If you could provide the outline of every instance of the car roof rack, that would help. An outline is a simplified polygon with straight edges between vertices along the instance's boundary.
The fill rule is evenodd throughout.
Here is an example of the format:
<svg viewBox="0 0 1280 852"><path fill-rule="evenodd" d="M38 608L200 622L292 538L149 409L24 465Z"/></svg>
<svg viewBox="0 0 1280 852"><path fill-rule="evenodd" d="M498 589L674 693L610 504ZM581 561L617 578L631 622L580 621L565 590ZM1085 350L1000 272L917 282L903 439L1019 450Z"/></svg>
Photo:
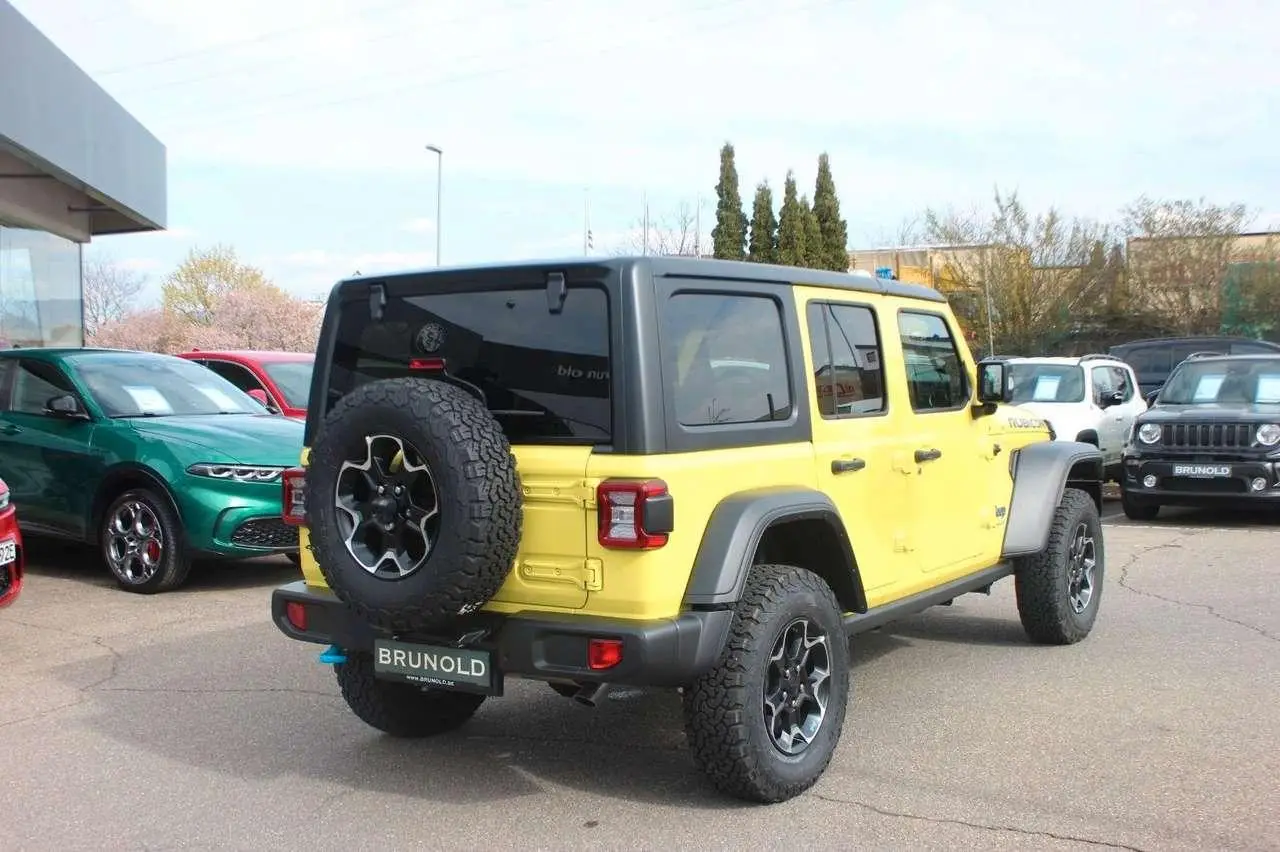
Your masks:
<svg viewBox="0 0 1280 852"><path fill-rule="evenodd" d="M1094 360L1117 360L1115 356L1102 353L1090 353L1079 356L1078 360L1082 362Z"/></svg>
<svg viewBox="0 0 1280 852"><path fill-rule="evenodd" d="M1228 353L1213 351L1199 351L1188 354L1183 360L1191 360L1212 357L1225 357Z"/></svg>

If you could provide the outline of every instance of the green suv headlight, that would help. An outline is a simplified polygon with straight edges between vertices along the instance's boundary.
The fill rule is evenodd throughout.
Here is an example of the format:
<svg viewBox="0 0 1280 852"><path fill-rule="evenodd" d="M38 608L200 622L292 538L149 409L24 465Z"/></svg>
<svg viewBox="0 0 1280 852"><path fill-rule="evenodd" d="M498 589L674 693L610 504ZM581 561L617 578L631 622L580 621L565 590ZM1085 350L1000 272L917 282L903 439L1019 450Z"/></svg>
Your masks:
<svg viewBox="0 0 1280 852"><path fill-rule="evenodd" d="M267 483L278 480L285 468L273 466L238 465L207 463L196 463L187 468L188 474L222 480L233 481Z"/></svg>
<svg viewBox="0 0 1280 852"><path fill-rule="evenodd" d="M1162 433L1162 429L1160 425L1155 423L1146 423L1141 425L1137 431L1137 436L1140 442L1150 445L1156 443L1160 440Z"/></svg>
<svg viewBox="0 0 1280 852"><path fill-rule="evenodd" d="M1274 424L1265 424L1258 427L1256 434L1257 443L1265 447L1271 447L1280 442L1280 425Z"/></svg>

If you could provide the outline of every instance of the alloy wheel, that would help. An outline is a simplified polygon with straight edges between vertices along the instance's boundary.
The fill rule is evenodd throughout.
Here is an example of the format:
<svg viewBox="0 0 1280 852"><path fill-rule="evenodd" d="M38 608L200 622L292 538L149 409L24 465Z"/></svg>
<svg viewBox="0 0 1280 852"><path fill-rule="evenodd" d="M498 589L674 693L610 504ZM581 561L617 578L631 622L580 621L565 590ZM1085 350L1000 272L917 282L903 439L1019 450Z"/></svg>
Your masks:
<svg viewBox="0 0 1280 852"><path fill-rule="evenodd" d="M135 585L147 582L155 576L164 557L165 540L163 530L156 512L143 501L132 500L121 504L115 509L108 520L107 529L106 558L113 573L124 582Z"/></svg>
<svg viewBox="0 0 1280 852"><path fill-rule="evenodd" d="M366 435L363 458L345 460L338 472L334 489L334 500L339 530L348 553L369 574L382 579L399 579L410 575L420 568L430 556L439 526L439 500L435 481L420 452L408 442L391 434Z"/></svg>
<svg viewBox="0 0 1280 852"><path fill-rule="evenodd" d="M774 645L766 673L763 700L765 722L772 744L785 755L796 756L804 752L816 737L826 716L831 674L831 658L827 635L806 616L793 620L781 633Z"/></svg>
<svg viewBox="0 0 1280 852"><path fill-rule="evenodd" d="M1083 613L1088 607L1093 597L1095 588L1096 554L1096 543L1085 522L1080 522L1074 531L1068 551L1068 593L1071 606L1074 612L1078 614Z"/></svg>

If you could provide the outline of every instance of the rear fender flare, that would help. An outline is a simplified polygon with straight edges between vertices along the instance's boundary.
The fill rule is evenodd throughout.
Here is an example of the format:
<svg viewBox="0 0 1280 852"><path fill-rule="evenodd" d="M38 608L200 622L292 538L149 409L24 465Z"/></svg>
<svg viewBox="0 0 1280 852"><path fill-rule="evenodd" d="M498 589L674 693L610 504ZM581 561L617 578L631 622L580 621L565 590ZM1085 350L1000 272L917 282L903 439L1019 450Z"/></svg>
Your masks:
<svg viewBox="0 0 1280 852"><path fill-rule="evenodd" d="M685 606L701 609L719 609L733 606L740 599L760 545L768 530L782 524L801 522L821 524L824 539L828 528L839 558L830 558L830 545L822 551L827 558L820 564L798 565L815 571L830 584L842 606L848 611L866 611L865 596L852 545L841 517L831 498L821 492L806 487L786 487L748 490L725 497L714 509L704 532L684 598Z"/></svg>
<svg viewBox="0 0 1280 852"><path fill-rule="evenodd" d="M1078 488L1088 492L1101 512L1102 506L1103 457L1097 446L1076 441L1046 441L1032 444L1018 450L1012 464L1014 483L1002 549L1002 559L1039 553L1046 547L1054 515L1067 486Z"/></svg>

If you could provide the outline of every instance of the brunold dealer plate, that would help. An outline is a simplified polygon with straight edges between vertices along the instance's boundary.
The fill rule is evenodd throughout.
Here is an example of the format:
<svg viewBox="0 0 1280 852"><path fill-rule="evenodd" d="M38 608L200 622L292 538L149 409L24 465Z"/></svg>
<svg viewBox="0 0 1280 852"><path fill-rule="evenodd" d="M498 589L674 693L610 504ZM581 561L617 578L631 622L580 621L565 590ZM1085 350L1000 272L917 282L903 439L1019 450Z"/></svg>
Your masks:
<svg viewBox="0 0 1280 852"><path fill-rule="evenodd" d="M440 688L476 692L492 695L498 693L501 681L494 667L491 653L487 649L450 647L383 640L377 640L374 644L373 654L375 675L380 678Z"/></svg>
<svg viewBox="0 0 1280 852"><path fill-rule="evenodd" d="M1207 478L1226 477L1231 475L1231 467L1227 465L1199 464L1180 464L1173 466L1173 476L1181 476Z"/></svg>

